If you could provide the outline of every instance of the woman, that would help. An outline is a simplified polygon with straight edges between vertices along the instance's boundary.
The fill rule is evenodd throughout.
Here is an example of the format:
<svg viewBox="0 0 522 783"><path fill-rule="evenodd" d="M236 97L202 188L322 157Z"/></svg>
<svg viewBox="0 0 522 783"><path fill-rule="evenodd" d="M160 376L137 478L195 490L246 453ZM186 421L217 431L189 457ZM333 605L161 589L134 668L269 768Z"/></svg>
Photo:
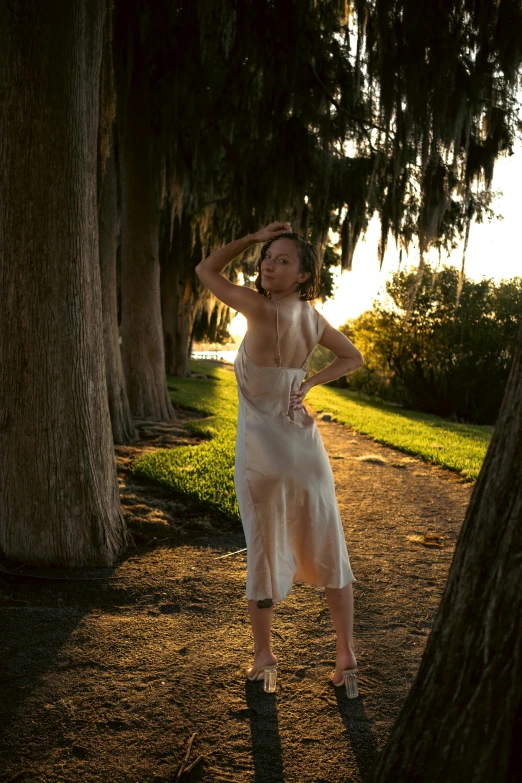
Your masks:
<svg viewBox="0 0 522 783"><path fill-rule="evenodd" d="M254 641L254 661L246 676L251 680L265 679L265 690L274 691L277 660L271 649L270 633L274 604L284 599L297 581L323 586L337 636L337 658L331 682L340 687L344 682L348 696L357 696L356 661L353 649L353 614L352 573L336 499L332 470L318 430L302 402L312 386L333 380L363 365L363 357L347 337L330 325L308 302L319 294L319 270L315 248L283 222L274 222L257 232L231 242L198 264L196 271L201 281L222 301L246 317L248 326L234 365L238 385L239 407L235 467L235 485L247 546L247 577L246 594ZM231 261L255 243L264 243L257 264L256 290L232 284L220 274ZM329 366L305 381L307 362L317 342L337 355Z"/></svg>

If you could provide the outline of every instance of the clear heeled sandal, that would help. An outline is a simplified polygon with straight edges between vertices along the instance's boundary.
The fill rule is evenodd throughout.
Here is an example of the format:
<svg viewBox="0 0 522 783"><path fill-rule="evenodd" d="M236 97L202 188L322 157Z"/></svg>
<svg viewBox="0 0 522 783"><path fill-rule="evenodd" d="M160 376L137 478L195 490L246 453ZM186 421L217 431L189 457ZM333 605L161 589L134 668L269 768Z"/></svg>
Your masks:
<svg viewBox="0 0 522 783"><path fill-rule="evenodd" d="M276 689L277 664L272 665L268 665L263 667L259 670L251 677L247 675L247 679L251 681L264 680L264 691L268 693L273 693Z"/></svg>
<svg viewBox="0 0 522 783"><path fill-rule="evenodd" d="M343 679L338 683L333 682L334 687L341 687L344 683L346 691L347 698L354 698L358 697L357 668L353 668L351 669L342 670Z"/></svg>

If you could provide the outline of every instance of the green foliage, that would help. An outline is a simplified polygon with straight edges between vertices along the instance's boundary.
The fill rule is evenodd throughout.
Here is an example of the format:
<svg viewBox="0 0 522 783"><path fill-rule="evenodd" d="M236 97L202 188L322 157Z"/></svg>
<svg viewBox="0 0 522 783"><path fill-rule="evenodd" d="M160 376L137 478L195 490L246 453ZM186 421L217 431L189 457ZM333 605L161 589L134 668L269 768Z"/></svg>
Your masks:
<svg viewBox="0 0 522 783"><path fill-rule="evenodd" d="M436 273L427 263L409 317L405 318L416 275L413 271L397 271L385 286L392 303L388 305L376 301L373 309L348 322L342 329L363 354L366 365L349 375L349 386L371 395L399 403L405 407L433 413L460 421L490 424L495 422L503 396L515 348L518 326L522 318L522 277L496 284L491 280L483 279L479 282L464 278L458 306L456 300L459 272L452 267L444 267Z"/></svg>
<svg viewBox="0 0 522 783"><path fill-rule="evenodd" d="M317 344L310 357L308 365L309 371L307 377L315 374L330 364L336 356L332 352L321 345Z"/></svg>
<svg viewBox="0 0 522 783"><path fill-rule="evenodd" d="M323 262L320 271L320 290L321 292L320 297L322 301L329 298L332 298L334 294L335 284L332 270L339 263L339 259L332 246L328 245L325 250Z"/></svg>

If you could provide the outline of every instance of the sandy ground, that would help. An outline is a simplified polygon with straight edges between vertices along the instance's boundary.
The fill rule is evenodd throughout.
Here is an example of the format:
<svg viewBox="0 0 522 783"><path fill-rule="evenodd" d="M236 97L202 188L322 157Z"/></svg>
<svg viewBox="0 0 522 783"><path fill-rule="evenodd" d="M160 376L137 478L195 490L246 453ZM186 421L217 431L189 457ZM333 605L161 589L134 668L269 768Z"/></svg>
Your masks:
<svg viewBox="0 0 522 783"><path fill-rule="evenodd" d="M140 425L143 440L135 446L117 448L122 503L135 543L113 569L69 570L32 569L2 560L1 567L19 571L17 578L3 574L0 584L1 648L0 781L37 781L41 783L173 783L190 735L197 731L188 763L203 756L180 781L326 783L371 780L371 772L415 676L444 586L460 526L474 486L455 474L383 446L334 422L317 421L333 468L350 557L355 576L355 641L358 660L360 697L351 701L328 681L335 659L335 636L322 589L300 583L274 613L274 647L279 663L276 694L264 694L261 683L248 683L243 672L251 662L253 648L244 595L246 555L219 556L245 547L241 528L196 504L129 476L128 465L145 450L194 441L183 425L189 413L182 412L173 425Z"/></svg>

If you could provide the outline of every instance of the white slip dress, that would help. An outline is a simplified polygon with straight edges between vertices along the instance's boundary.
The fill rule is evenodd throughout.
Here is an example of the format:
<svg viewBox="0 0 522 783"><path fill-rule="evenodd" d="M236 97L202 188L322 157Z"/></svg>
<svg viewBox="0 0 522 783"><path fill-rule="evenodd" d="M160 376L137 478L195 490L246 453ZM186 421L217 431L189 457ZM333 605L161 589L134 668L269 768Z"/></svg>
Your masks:
<svg viewBox="0 0 522 783"><path fill-rule="evenodd" d="M313 307L316 318L315 341L301 367L281 367L278 310L276 301L272 299L276 308L278 367L272 367L255 364L246 354L244 337L233 365L238 386L239 406L235 456L234 482L247 548L246 599L276 604L290 594L294 582L304 582L324 587L341 588L355 581L350 564L345 538L335 492L334 480L330 462L314 419L304 406L296 410L290 408L290 394L299 389L306 375L309 358L327 323Z"/></svg>

